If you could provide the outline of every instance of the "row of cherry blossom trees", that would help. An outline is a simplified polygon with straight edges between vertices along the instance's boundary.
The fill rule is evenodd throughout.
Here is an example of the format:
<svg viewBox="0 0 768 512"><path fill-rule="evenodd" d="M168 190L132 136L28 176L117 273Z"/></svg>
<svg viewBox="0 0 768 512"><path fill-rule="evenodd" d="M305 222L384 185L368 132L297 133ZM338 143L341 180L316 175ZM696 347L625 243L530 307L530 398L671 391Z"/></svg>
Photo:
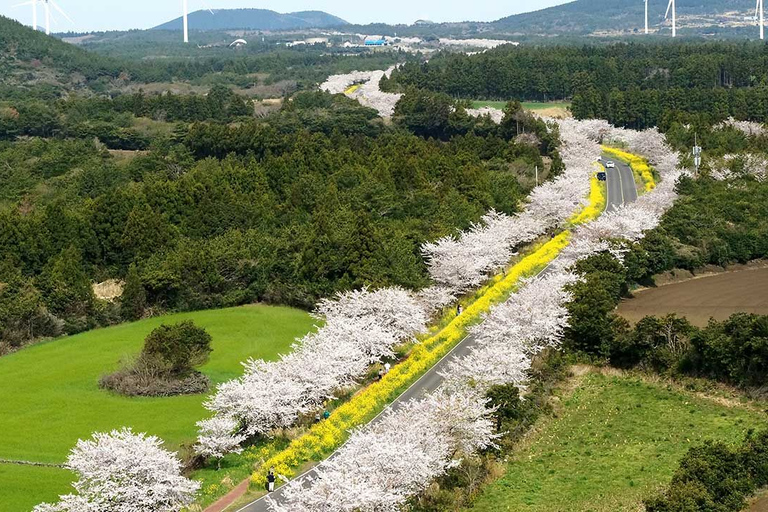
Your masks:
<svg viewBox="0 0 768 512"><path fill-rule="evenodd" d="M411 496L421 491L434 479L458 463L463 456L469 456L493 444L494 430L485 398L468 387L451 392L441 389L421 399L407 402L368 427L355 431L348 442L331 458L323 463L317 478L291 483L285 492L285 499L280 503L271 500L270 505L274 510L283 512L296 511L395 511Z"/></svg>
<svg viewBox="0 0 768 512"><path fill-rule="evenodd" d="M393 356L393 347L425 330L428 317L423 307L414 295L398 286L374 291L364 290L346 292L333 299L322 300L317 306L314 316L326 324L296 342L290 352L276 361L250 360L244 363L246 373L241 377L221 384L205 404L218 420L199 424L201 434L198 442L201 454L219 457L227 451L222 448L228 445L234 448L240 436L267 435L275 429L292 426L300 416L320 408L325 400L332 398L335 391L352 385L364 376L371 364Z"/></svg>
<svg viewBox="0 0 768 512"><path fill-rule="evenodd" d="M531 240L570 217L582 205L589 190L589 176L600 150L600 146L565 124L561 130L566 171L554 181L535 188L525 212L513 217L492 211L468 231L456 237L450 236L423 247L436 285L414 294L397 287L372 291L364 290L347 292L332 300L321 300L314 314L326 324L297 342L290 353L275 362L253 360L246 362L244 376L222 384L205 404L215 418L199 423L198 451L205 456L219 457L238 446L243 436L268 435L276 429L290 427L302 416L316 410L339 389L353 385L364 375L371 364L393 356L393 346L424 330L430 313L454 301L456 295L478 285L505 265L516 246Z"/></svg>
<svg viewBox="0 0 768 512"><path fill-rule="evenodd" d="M481 324L472 329L476 342L466 356L452 360L442 374L445 378L445 384L437 391L391 412L380 422L354 432L347 444L319 468L312 480L292 482L285 493L285 501L270 503L275 511L313 510L397 510L410 496L423 490L431 481L477 449L492 446L494 432L489 428L484 393L493 384L511 384L524 388L532 357L546 347L557 347L568 321L565 304L571 298L566 286L578 279L569 269L578 259L608 250L621 257L620 240L635 240L657 225L663 213L675 201L674 185L681 172L677 170L677 155L667 147L662 136L654 131L640 133L617 130L603 123L588 126L567 122L564 130L596 142L609 138L620 140L634 152L644 154L656 168L663 180L654 190L642 196L636 202L605 214L599 220L575 229L571 243L558 260L540 276L529 280L504 303L494 307ZM497 243L506 244L505 237L498 237ZM472 443L462 444L468 433ZM446 408L455 414L439 414ZM466 412L455 412L456 407Z"/></svg>
<svg viewBox="0 0 768 512"><path fill-rule="evenodd" d="M485 215L481 222L458 236L448 236L423 246L423 253L433 281L454 293L460 293L477 286L504 266L510 259L515 248L532 240L564 222L586 202L590 185L589 178L595 169L594 165L601 152L598 138L586 137L579 122L562 120L559 124L562 144L561 153L565 166L563 174L554 180L536 187L530 194L527 207L522 213L512 216L492 211Z"/></svg>

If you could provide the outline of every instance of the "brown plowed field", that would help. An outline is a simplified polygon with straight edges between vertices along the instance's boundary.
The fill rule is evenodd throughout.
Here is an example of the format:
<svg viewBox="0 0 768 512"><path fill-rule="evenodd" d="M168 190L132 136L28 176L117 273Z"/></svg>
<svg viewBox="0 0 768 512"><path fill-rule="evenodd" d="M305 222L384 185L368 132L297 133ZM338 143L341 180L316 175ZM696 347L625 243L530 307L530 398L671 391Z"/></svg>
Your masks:
<svg viewBox="0 0 768 512"><path fill-rule="evenodd" d="M677 283L641 290L635 293L633 298L622 301L617 312L632 323L636 322L645 316L654 315L659 316L671 313L686 317L694 325L705 326L711 316L722 321L737 312L768 314L768 268L757 268L700 277Z"/></svg>

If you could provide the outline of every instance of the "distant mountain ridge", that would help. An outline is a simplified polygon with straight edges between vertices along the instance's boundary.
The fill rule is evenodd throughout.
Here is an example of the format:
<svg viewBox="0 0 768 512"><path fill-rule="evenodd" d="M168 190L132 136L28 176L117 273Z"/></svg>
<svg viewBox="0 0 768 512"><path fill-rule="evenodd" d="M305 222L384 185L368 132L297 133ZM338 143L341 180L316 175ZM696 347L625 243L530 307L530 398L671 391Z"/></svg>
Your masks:
<svg viewBox="0 0 768 512"><path fill-rule="evenodd" d="M347 25L346 21L340 18L321 11L305 11L282 14L271 10L261 9L221 9L212 11L200 10L189 14L189 29L198 30L235 30L239 29L276 31L283 30L324 28ZM156 30L169 30L178 31L182 30L182 18L180 17L153 28Z"/></svg>
<svg viewBox="0 0 768 512"><path fill-rule="evenodd" d="M568 3L536 11L505 17L491 24L494 28L513 33L552 35L567 35L606 34L614 31L629 32L641 32L644 28L644 0L577 0ZM756 23L746 19L754 14L755 4L754 0L676 0L678 23L678 27L683 29L683 34L690 33L700 34L756 27ZM649 24L651 32L670 31L671 21L663 19L669 0L649 0Z"/></svg>

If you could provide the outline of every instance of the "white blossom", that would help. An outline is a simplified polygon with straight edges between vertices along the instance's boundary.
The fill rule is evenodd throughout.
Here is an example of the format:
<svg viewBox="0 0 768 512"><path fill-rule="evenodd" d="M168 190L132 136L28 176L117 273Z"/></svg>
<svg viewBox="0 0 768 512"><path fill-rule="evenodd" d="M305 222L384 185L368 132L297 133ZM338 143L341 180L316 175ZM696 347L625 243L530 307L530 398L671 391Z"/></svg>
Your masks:
<svg viewBox="0 0 768 512"><path fill-rule="evenodd" d="M246 439L245 435L239 432L239 424L233 418L220 416L200 421L196 424L199 429L199 435L195 449L197 453L206 457L220 458L229 453L239 453L243 450L240 446Z"/></svg>
<svg viewBox="0 0 768 512"><path fill-rule="evenodd" d="M370 426L354 431L349 440L333 457L320 465L315 478L298 480L287 485L284 502L278 503L270 500L271 509L277 511L397 511L410 496L423 490L428 483L459 462L461 458L493 445L493 424L489 417L490 410L486 408L486 399L468 388L449 393L441 388L422 399L408 402Z"/></svg>
<svg viewBox="0 0 768 512"><path fill-rule="evenodd" d="M77 475L78 479L73 485L78 494L62 495L58 504L42 504L35 507L34 512L176 512L192 503L200 484L181 476L181 463L173 454L162 448L162 442L159 438L141 433L135 435L129 428L105 433L94 433L91 440L79 440L69 455L66 466Z"/></svg>

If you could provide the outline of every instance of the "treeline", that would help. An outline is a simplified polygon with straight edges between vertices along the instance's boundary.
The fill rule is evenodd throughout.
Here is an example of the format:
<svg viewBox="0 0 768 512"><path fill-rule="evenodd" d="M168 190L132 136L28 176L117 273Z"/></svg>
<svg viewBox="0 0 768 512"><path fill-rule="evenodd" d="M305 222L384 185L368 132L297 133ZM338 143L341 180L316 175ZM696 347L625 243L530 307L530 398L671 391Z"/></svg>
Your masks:
<svg viewBox="0 0 768 512"><path fill-rule="evenodd" d="M77 97L49 101L34 99L14 99L0 102L0 140L12 140L20 136L97 139L111 149L134 150L148 149L152 141L151 135L136 127L136 118L142 117L157 121L186 123L207 121L218 122L232 122L242 118L252 118L254 113L253 103L248 99L238 95L223 86L215 86L205 95L179 95L170 93L149 95L142 92L113 98Z"/></svg>
<svg viewBox="0 0 768 512"><path fill-rule="evenodd" d="M0 211L0 327L3 341L19 344L30 338L71 332L144 314L150 310L179 310L229 306L257 300L308 307L341 289L398 284L412 289L426 285L428 280L419 244L468 226L490 208L513 213L526 191L518 182L520 169L529 169L541 161L539 153L520 148L529 144L491 134L468 133L447 141L429 140L373 120L367 108L355 113L346 99L312 94L298 98L272 119L229 125L202 122L175 136L182 142L156 141L151 152L119 163L91 141L29 140L0 146L0 171L10 165L8 206ZM111 304L95 298L90 284L110 278L126 279L125 304ZM324 120L314 131L294 129L297 118L314 115ZM48 158L51 165L35 164L35 158ZM360 118L369 129L359 130Z"/></svg>
<svg viewBox="0 0 768 512"><path fill-rule="evenodd" d="M668 125L683 114L705 114L713 123L728 117L765 122L768 117L768 47L763 44L718 42L714 43L647 44L627 43L581 46L505 46L476 55L440 54L426 63L406 63L382 83L385 90L401 90L412 87L445 93L458 98L507 100L511 99L539 101L573 99L573 115L578 118L604 118L617 125L638 128Z"/></svg>
<svg viewBox="0 0 768 512"><path fill-rule="evenodd" d="M592 89L606 93L615 90L643 89L648 90L662 90L676 88L742 88L768 83L768 49L764 44L715 42L711 43L642 43L578 46L503 46L477 55L441 54L422 64L408 63L393 73L390 82L391 86L412 86L446 93L452 96L472 99L519 100L547 100L571 98L577 93Z"/></svg>
<svg viewBox="0 0 768 512"><path fill-rule="evenodd" d="M696 118L700 123L715 124L730 117L741 120L768 122L768 86L764 83L758 86L746 88L700 88L643 89L637 88L623 91L616 89L606 93L593 88L576 93L573 97L571 109L574 116L579 119L603 118L615 125L641 130L656 126L665 131L675 121L688 121Z"/></svg>

